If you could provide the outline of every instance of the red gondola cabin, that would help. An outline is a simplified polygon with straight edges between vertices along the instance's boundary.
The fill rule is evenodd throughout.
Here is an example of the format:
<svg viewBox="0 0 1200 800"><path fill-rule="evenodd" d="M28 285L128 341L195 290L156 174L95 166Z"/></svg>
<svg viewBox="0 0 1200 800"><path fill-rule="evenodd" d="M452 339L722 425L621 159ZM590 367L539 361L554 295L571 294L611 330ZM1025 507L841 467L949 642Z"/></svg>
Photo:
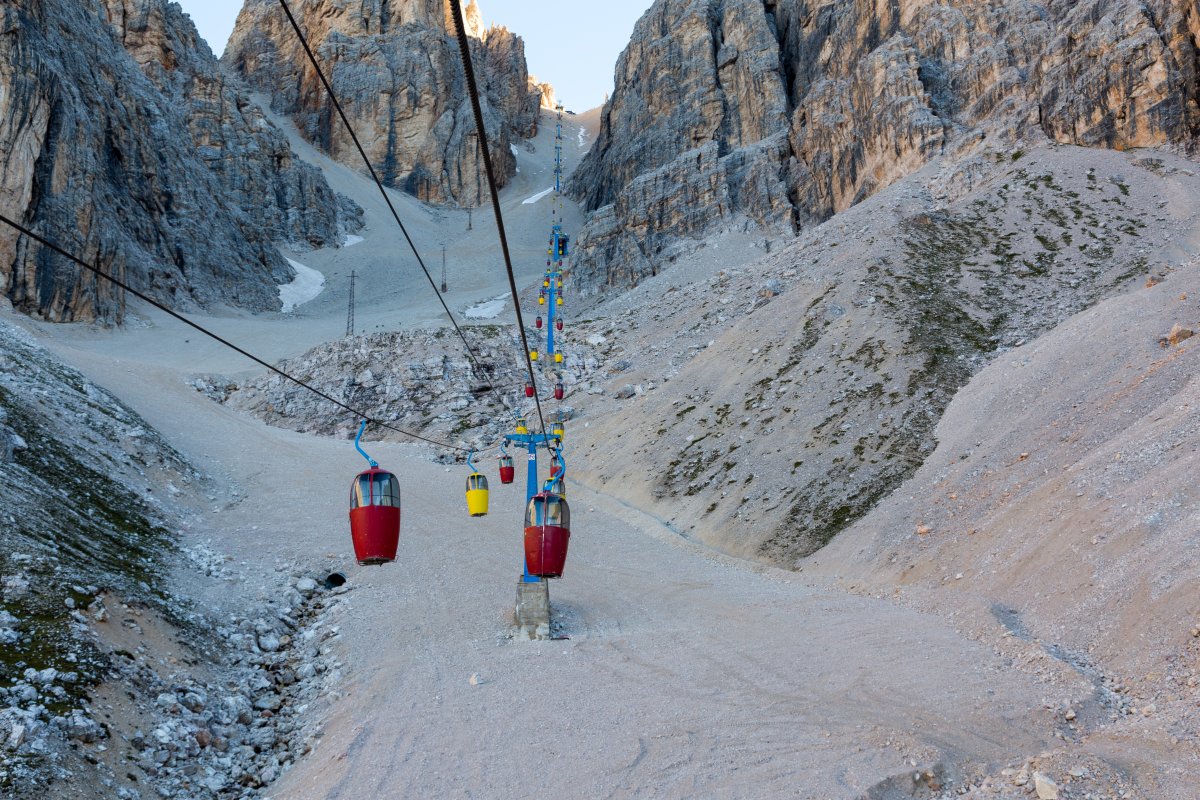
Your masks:
<svg viewBox="0 0 1200 800"><path fill-rule="evenodd" d="M540 315L536 317L535 325L538 330L542 329L543 325L543 320Z"/></svg>
<svg viewBox="0 0 1200 800"><path fill-rule="evenodd" d="M395 560L401 523L401 504L399 484L395 474L374 467L357 475L351 490L351 507L349 512L353 544L357 561L363 565L379 565Z"/></svg>
<svg viewBox="0 0 1200 800"><path fill-rule="evenodd" d="M525 397L529 398L533 397L535 393L534 387L531 383L527 383L525 387Z"/></svg>
<svg viewBox="0 0 1200 800"><path fill-rule="evenodd" d="M515 476L515 467L513 458L507 455L499 456L499 471L502 484L510 484L514 482Z"/></svg>
<svg viewBox="0 0 1200 800"><path fill-rule="evenodd" d="M564 323L561 317L556 319L556 329L561 332L564 328Z"/></svg>
<svg viewBox="0 0 1200 800"><path fill-rule="evenodd" d="M557 400L562 400L565 394L565 390L564 386L561 382L555 383L554 394L554 398Z"/></svg>
<svg viewBox="0 0 1200 800"><path fill-rule="evenodd" d="M528 503L525 525L525 548L526 564L530 574L542 578L561 578L565 564L570 536L570 522L569 507L565 498L560 495L542 492L536 495Z"/></svg>

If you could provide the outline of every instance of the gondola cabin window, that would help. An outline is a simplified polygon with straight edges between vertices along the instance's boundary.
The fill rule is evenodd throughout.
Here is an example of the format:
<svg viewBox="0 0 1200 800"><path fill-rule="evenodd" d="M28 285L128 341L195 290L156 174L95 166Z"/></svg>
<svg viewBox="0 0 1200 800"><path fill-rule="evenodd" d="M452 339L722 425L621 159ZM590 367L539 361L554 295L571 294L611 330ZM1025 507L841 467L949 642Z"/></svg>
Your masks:
<svg viewBox="0 0 1200 800"><path fill-rule="evenodd" d="M359 476L352 487L352 508L356 508L370 505L371 489L371 477L368 473Z"/></svg>
<svg viewBox="0 0 1200 800"><path fill-rule="evenodd" d="M372 491L372 501L375 505L387 507L401 507L399 484L395 476L389 473L375 473Z"/></svg>
<svg viewBox="0 0 1200 800"><path fill-rule="evenodd" d="M399 485L393 474L380 472L372 474L361 474L355 482L352 491L352 507L355 508L373 505L387 507L401 507Z"/></svg>
<svg viewBox="0 0 1200 800"><path fill-rule="evenodd" d="M552 494L540 494L531 499L527 509L526 522L527 527L551 526L569 528L569 509L565 500L560 496Z"/></svg>
<svg viewBox="0 0 1200 800"><path fill-rule="evenodd" d="M545 511L546 517L545 524L549 526L569 527L569 512L565 503L557 500L557 497L554 501L548 502Z"/></svg>

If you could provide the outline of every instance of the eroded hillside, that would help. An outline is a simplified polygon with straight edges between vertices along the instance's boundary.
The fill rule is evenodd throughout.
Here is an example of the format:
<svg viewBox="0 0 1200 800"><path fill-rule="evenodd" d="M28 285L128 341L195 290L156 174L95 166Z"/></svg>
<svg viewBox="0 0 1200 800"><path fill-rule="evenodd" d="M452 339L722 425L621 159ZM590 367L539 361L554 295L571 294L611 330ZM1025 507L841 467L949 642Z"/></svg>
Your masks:
<svg viewBox="0 0 1200 800"><path fill-rule="evenodd" d="M939 445L915 476L816 555L799 563L806 576L830 576L858 591L887 593L905 603L941 613L974 638L998 643L1006 655L1040 670L1074 673L1089 681L1103 708L1091 718L1067 705L1058 706L1073 733L1099 721L1105 729L1083 739L1082 748L1101 753L1128 751L1130 741L1143 744L1124 757L1130 771L1141 775L1147 797L1191 797L1200 751L1196 736L1200 695L1200 620L1194 590L1198 580L1196 522L1196 369L1200 262L1191 259L1132 292L1122 293L995 360L959 392L934 431ZM1053 757L1059 765L1079 762L1080 742L1072 737Z"/></svg>
<svg viewBox="0 0 1200 800"><path fill-rule="evenodd" d="M1194 196L1176 190L1197 185L1190 161L1074 148L1044 148L1015 159L997 155L918 174L807 233L779 253L697 283L694 275L664 273L625 297L599 307L597 313L624 309L616 329L635 367L610 385L669 380L669 385L614 408L606 403L593 411L599 419L587 430L586 474L719 549L788 563L819 548L911 476L936 445L935 427L956 391L988 362L1104 298L1128 290L1170 270L1159 251L1183 235L1197 211ZM720 261L707 258L714 273Z"/></svg>
<svg viewBox="0 0 1200 800"><path fill-rule="evenodd" d="M114 669L112 656L91 635L88 624L108 615L104 597L108 592L163 611L168 604L167 561L176 544L169 528L176 515L165 506L201 477L153 430L115 398L53 358L22 331L0 323L0 584L0 737L5 741L0 760L0 788L21 797L56 762L68 770L80 766L68 754L68 741L96 742L108 737L100 719L86 710L87 699Z"/></svg>
<svg viewBox="0 0 1200 800"><path fill-rule="evenodd" d="M253 797L311 747L320 723L303 714L342 680L334 662L314 646L315 627L325 624L338 603L297 565L269 594L249 595L243 569L195 535L204 506L235 508L242 499L214 476L202 473L130 407L43 348L24 330L0 321L0 792L16 800L163 797ZM226 601L216 604L200 600L215 585Z"/></svg>

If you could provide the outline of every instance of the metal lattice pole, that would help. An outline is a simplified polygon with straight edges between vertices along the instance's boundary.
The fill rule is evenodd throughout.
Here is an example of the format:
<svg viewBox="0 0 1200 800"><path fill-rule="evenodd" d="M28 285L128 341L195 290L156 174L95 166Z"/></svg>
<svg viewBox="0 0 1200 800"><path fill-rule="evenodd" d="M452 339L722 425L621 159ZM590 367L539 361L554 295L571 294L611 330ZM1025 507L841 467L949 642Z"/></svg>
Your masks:
<svg viewBox="0 0 1200 800"><path fill-rule="evenodd" d="M347 337L353 337L355 330L355 295L356 273L353 269L350 278L350 283L348 307L346 334Z"/></svg>

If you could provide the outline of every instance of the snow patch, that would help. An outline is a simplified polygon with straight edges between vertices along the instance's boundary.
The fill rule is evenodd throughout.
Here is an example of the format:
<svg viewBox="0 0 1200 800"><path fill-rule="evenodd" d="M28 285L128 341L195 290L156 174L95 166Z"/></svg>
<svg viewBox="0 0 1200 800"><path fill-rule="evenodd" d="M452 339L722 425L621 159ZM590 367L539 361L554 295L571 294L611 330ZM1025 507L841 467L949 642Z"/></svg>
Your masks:
<svg viewBox="0 0 1200 800"><path fill-rule="evenodd" d="M464 316L469 319L494 319L502 313L508 304L509 294L505 293L485 302L479 303L466 309Z"/></svg>
<svg viewBox="0 0 1200 800"><path fill-rule="evenodd" d="M325 276L320 272L293 260L287 259L288 263L295 270L296 275L292 282L278 287L283 313L290 313L297 307L317 297L322 291L325 285Z"/></svg>
<svg viewBox="0 0 1200 800"><path fill-rule="evenodd" d="M522 204L534 204L547 195L554 191L555 188L551 187L530 197L524 200Z"/></svg>
<svg viewBox="0 0 1200 800"><path fill-rule="evenodd" d="M582 127L578 132L578 145L581 149L585 147L586 132Z"/></svg>
<svg viewBox="0 0 1200 800"><path fill-rule="evenodd" d="M519 153L518 149L515 145L510 143L510 149L514 157L518 157Z"/></svg>
<svg viewBox="0 0 1200 800"><path fill-rule="evenodd" d="M341 247L350 247L361 243L366 240L364 237L351 234L346 234Z"/></svg>

